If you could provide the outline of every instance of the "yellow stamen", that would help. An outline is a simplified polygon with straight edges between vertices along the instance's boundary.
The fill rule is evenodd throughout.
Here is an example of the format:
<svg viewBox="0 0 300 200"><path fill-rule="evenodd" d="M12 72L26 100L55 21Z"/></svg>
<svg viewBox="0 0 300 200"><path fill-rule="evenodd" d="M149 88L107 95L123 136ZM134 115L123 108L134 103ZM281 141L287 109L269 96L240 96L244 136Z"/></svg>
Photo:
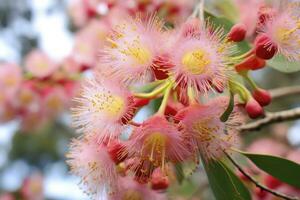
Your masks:
<svg viewBox="0 0 300 200"><path fill-rule="evenodd" d="M134 59L134 61L138 64L143 65L149 63L151 58L151 54L149 50L147 48L139 46L134 46L132 47L128 45L128 48L124 50L121 51L121 53Z"/></svg>
<svg viewBox="0 0 300 200"><path fill-rule="evenodd" d="M127 190L122 198L122 200L141 200L143 199L141 195L138 191L132 190L128 190L128 192Z"/></svg>
<svg viewBox="0 0 300 200"><path fill-rule="evenodd" d="M184 55L182 59L182 63L184 66L185 70L189 72L194 75L198 75L203 73L207 70L206 68L211 62L211 61L208 56L208 55L205 51L201 50L194 50L196 51L189 52Z"/></svg>
<svg viewBox="0 0 300 200"><path fill-rule="evenodd" d="M165 135L158 132L154 132L147 137L145 141L141 152L142 158L148 160L155 166L161 166L163 170L164 165L165 167L164 161L165 163L165 153L167 137Z"/></svg>
<svg viewBox="0 0 300 200"><path fill-rule="evenodd" d="M94 95L94 98L91 99L91 102L93 107L96 111L97 112L102 112L106 114L106 115L110 117L114 117L120 115L122 112L125 106L125 102L124 102L123 98L119 97L120 96L115 96L109 93L99 93Z"/></svg>

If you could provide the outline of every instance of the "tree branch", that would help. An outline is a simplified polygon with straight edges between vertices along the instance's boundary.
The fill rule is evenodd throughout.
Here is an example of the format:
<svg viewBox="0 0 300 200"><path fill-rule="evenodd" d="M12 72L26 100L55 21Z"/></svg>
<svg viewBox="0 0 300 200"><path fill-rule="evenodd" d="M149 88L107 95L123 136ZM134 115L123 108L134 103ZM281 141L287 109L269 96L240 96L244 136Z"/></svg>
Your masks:
<svg viewBox="0 0 300 200"><path fill-rule="evenodd" d="M252 176L242 169L242 168L229 154L225 152L225 154L227 157L238 170L250 181L257 187L264 191L265 191L275 196L288 200L299 200L299 198L290 196L284 194L273 190L263 185L253 178Z"/></svg>
<svg viewBox="0 0 300 200"><path fill-rule="evenodd" d="M300 118L300 107L292 109L278 112L271 113L267 113L265 117L256 121L248 123L249 124L242 125L239 129L240 132L253 131L259 130L263 127L271 124L279 122L288 121Z"/></svg>
<svg viewBox="0 0 300 200"><path fill-rule="evenodd" d="M279 98L290 95L299 94L300 94L300 86L288 86L290 87L285 87L274 89L269 90L269 92L270 92L273 99Z"/></svg>

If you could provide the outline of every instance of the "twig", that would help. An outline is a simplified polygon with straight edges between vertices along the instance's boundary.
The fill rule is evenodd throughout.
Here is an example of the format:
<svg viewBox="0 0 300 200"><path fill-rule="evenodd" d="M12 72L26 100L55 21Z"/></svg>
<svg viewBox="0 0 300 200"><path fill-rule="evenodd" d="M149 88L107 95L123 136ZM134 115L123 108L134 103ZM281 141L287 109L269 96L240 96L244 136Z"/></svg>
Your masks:
<svg viewBox="0 0 300 200"><path fill-rule="evenodd" d="M196 17L200 19L201 22L205 21L204 20L204 6L205 0L198 0L194 10L190 17L191 18L196 18Z"/></svg>
<svg viewBox="0 0 300 200"><path fill-rule="evenodd" d="M254 185L262 190L272 194L272 195L288 200L299 200L299 198L291 196L286 195L279 192L273 190L263 185L253 178L252 176L242 169L242 168L229 154L225 152L225 154L227 157L238 170L254 184L256 184Z"/></svg>
<svg viewBox="0 0 300 200"><path fill-rule="evenodd" d="M273 99L284 97L289 95L300 94L300 86L288 86L290 87L284 87L275 89L271 89L269 92L270 92Z"/></svg>
<svg viewBox="0 0 300 200"><path fill-rule="evenodd" d="M292 109L278 112L271 113L267 113L265 117L256 121L243 125L239 128L239 131L244 132L249 131L253 131L258 130L265 126L278 122L288 121L300 118L300 107Z"/></svg>

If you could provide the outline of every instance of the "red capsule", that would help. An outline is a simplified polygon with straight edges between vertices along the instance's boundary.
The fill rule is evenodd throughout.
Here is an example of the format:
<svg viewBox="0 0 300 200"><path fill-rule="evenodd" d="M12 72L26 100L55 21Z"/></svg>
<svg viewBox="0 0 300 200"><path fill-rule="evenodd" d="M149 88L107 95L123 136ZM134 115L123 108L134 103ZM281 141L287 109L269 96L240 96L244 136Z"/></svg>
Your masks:
<svg viewBox="0 0 300 200"><path fill-rule="evenodd" d="M237 23L239 24L235 24L231 29L228 35L228 39L231 41L236 42L240 42L244 40L246 36L247 31L247 27L243 24L241 23Z"/></svg>
<svg viewBox="0 0 300 200"><path fill-rule="evenodd" d="M163 174L161 170L158 168L156 169L155 169L152 175L151 180L151 188L154 190L166 190L169 186L169 180L167 176Z"/></svg>
<svg viewBox="0 0 300 200"><path fill-rule="evenodd" d="M264 111L260 104L254 99L251 97L246 104L245 108L247 113L250 118L255 119L263 115L264 113Z"/></svg>
<svg viewBox="0 0 300 200"><path fill-rule="evenodd" d="M114 141L109 143L107 149L110 156L113 161L117 164L118 164L122 162L126 159L127 155L127 154L125 150L125 146L121 143L117 141Z"/></svg>
<svg viewBox="0 0 300 200"><path fill-rule="evenodd" d="M271 40L266 34L261 34L257 36L255 40L255 52L256 56L262 59L268 60L274 57L274 55L278 52L278 48L276 44L272 41Z"/></svg>
<svg viewBox="0 0 300 200"><path fill-rule="evenodd" d="M252 95L255 100L262 106L266 106L270 104L272 100L271 94L267 91L263 89L259 89L261 88L254 90Z"/></svg>
<svg viewBox="0 0 300 200"><path fill-rule="evenodd" d="M266 61L263 59L256 57L258 56L253 55L247 58L242 62L236 65L235 68L237 72L239 72L247 70L257 70L262 68L266 66Z"/></svg>

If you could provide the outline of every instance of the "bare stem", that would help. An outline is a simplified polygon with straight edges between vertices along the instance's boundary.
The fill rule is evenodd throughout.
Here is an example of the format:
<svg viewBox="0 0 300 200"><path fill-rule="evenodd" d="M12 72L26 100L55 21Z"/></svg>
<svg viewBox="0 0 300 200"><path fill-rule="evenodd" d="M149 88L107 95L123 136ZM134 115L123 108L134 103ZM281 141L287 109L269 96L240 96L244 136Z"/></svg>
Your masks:
<svg viewBox="0 0 300 200"><path fill-rule="evenodd" d="M256 121L248 123L249 124L242 125L239 129L241 132L252 131L260 130L261 128L274 123L288 121L298 119L300 118L300 107L292 109L278 112L271 113L267 113L265 117Z"/></svg>
<svg viewBox="0 0 300 200"><path fill-rule="evenodd" d="M275 196L288 200L299 200L299 198L286 195L279 192L273 190L263 185L256 180L249 174L245 171L243 169L229 154L225 152L225 154L227 157L238 170L250 181L257 187L264 191L265 191Z"/></svg>
<svg viewBox="0 0 300 200"><path fill-rule="evenodd" d="M290 95L300 94L300 86L291 86L287 87L284 87L270 90L271 95L273 99L278 98L284 97Z"/></svg>

